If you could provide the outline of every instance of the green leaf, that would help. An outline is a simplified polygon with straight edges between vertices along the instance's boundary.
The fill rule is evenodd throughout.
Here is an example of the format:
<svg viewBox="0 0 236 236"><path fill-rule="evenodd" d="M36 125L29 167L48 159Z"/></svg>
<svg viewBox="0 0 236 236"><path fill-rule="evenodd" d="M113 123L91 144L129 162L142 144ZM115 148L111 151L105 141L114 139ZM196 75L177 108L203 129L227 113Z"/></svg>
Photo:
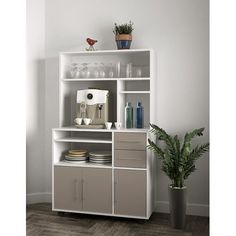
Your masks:
<svg viewBox="0 0 236 236"><path fill-rule="evenodd" d="M154 143L152 140L148 139L148 144L149 142L148 148L154 152L161 159L162 163L161 169L163 170L170 179L174 187L182 187L184 184L184 180L187 179L190 174L196 170L195 165L196 160L202 156L205 152L209 151L209 143L208 143L192 148L191 141L194 137L203 135L204 128L196 129L189 133L186 133L184 137L182 148L181 147L181 143L179 138L177 135L173 136L170 135L163 129L154 124L150 124L151 128L150 132L155 135L157 142ZM159 140L164 142L165 147L161 147L158 142Z"/></svg>

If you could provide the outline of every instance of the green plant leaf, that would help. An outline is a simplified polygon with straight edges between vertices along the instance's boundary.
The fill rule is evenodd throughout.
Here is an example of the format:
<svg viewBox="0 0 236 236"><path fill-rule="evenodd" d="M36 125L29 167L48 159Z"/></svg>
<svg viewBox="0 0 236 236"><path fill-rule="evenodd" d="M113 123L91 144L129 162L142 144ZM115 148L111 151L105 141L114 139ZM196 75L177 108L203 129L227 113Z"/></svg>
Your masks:
<svg viewBox="0 0 236 236"><path fill-rule="evenodd" d="M196 129L189 133L185 134L182 147L181 148L181 143L179 138L177 135L173 136L170 135L163 129L154 124L150 124L151 128L150 132L155 135L157 139L157 143L154 143L152 140L148 139L149 144L148 147L151 150L161 159L162 163L161 169L163 170L170 179L174 187L184 187L184 180L187 179L190 174L196 170L195 161L202 156L205 152L209 151L209 143L203 144L203 145L192 148L191 141L194 137L203 135L204 128ZM162 147L158 144L158 140L163 141L166 147Z"/></svg>

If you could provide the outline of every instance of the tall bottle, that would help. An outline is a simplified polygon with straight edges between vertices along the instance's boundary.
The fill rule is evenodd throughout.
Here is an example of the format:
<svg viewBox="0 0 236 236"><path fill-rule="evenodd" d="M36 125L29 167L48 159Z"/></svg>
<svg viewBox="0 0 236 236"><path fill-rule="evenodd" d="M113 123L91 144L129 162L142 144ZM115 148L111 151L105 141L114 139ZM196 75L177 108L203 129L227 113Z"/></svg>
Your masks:
<svg viewBox="0 0 236 236"><path fill-rule="evenodd" d="M141 102L139 102L137 103L136 112L136 128L144 128L144 108L142 106Z"/></svg>
<svg viewBox="0 0 236 236"><path fill-rule="evenodd" d="M133 107L131 106L131 102L127 102L126 106L125 107L125 128L133 128Z"/></svg>

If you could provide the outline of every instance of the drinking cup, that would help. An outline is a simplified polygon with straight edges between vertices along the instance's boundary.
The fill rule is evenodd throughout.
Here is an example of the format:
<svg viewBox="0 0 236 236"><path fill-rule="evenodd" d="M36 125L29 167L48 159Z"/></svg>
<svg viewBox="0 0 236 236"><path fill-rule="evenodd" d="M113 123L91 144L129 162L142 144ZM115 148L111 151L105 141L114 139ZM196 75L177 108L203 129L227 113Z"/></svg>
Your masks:
<svg viewBox="0 0 236 236"><path fill-rule="evenodd" d="M105 122L105 125L106 129L111 129L112 123L113 122Z"/></svg>
<svg viewBox="0 0 236 236"><path fill-rule="evenodd" d="M115 122L115 128L117 129L121 129L122 125L122 123L120 122Z"/></svg>
<svg viewBox="0 0 236 236"><path fill-rule="evenodd" d="M77 118L75 119L74 120L74 121L76 124L81 125L82 123L82 118Z"/></svg>
<svg viewBox="0 0 236 236"><path fill-rule="evenodd" d="M89 125L92 121L90 118L84 118L83 120L85 125Z"/></svg>

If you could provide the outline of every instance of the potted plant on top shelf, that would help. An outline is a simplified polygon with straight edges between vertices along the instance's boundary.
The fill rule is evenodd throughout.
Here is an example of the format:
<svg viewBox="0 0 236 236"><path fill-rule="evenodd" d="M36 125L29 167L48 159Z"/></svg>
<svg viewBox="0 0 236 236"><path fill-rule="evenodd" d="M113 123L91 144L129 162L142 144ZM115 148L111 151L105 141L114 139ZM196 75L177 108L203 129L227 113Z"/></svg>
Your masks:
<svg viewBox="0 0 236 236"><path fill-rule="evenodd" d="M196 129L189 133L186 133L182 142L177 135L173 136L167 134L165 130L153 124L150 124L151 128L152 128L150 132L156 136L157 140L163 141L165 145L164 147L156 144L156 143L149 139L148 140L149 143L148 148L155 152L162 162L162 169L170 179L172 183L169 187L169 197L170 215L171 223L172 227L180 229L184 227L185 223L186 205L186 194L187 188L183 182L188 178L190 174L196 170L195 163L196 160L209 150L209 142L199 146L192 147L191 141L194 137L203 135L204 128Z"/></svg>
<svg viewBox="0 0 236 236"><path fill-rule="evenodd" d="M115 23L115 28L114 26L113 32L115 35L116 42L117 44L117 48L120 49L130 49L131 44L132 40L132 31L134 30L133 28L133 24L130 20L130 22L125 24L117 25L117 23Z"/></svg>

